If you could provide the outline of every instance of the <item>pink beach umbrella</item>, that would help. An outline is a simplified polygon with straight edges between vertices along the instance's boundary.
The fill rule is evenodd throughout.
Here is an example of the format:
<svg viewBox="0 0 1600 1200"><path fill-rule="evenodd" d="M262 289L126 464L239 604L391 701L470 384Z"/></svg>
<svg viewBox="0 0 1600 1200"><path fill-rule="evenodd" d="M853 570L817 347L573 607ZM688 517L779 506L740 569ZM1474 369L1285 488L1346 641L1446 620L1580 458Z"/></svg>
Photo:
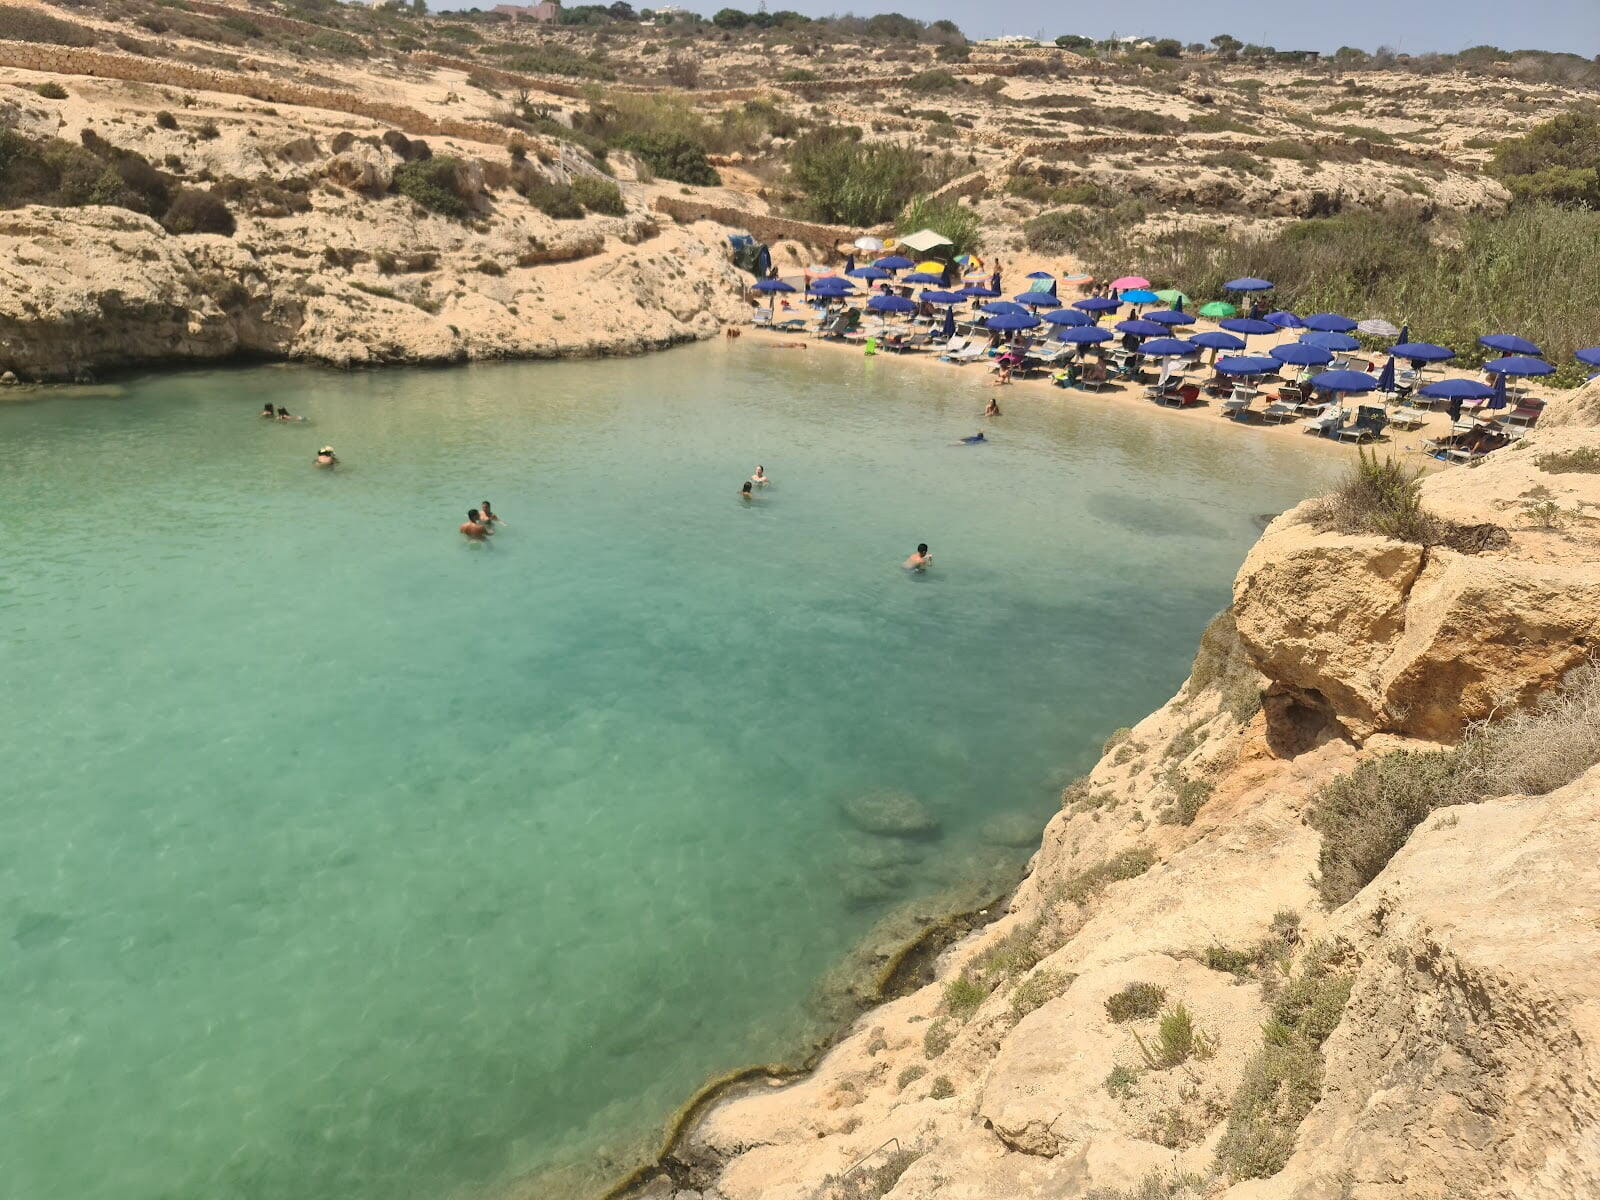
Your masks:
<svg viewBox="0 0 1600 1200"><path fill-rule="evenodd" d="M1124 290L1148 288L1151 284L1148 279L1137 276L1125 276L1111 282L1111 288L1120 291Z"/></svg>

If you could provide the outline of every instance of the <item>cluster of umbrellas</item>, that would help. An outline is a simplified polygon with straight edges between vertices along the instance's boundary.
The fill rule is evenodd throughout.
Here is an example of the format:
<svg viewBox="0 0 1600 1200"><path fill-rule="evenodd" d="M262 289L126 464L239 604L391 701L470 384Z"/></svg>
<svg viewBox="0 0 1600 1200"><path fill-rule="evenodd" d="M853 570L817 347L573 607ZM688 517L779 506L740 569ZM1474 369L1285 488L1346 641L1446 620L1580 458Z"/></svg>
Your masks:
<svg viewBox="0 0 1600 1200"><path fill-rule="evenodd" d="M1202 305L1194 316L1185 311L1190 297L1174 289L1151 291L1149 279L1131 274L1110 282L1117 296L1090 296L1062 305L1052 282L1049 290L1031 290L1002 301L996 289L973 284L952 290L924 289L920 300L945 307L979 299L986 329L1011 333L1049 324L1057 327L1057 341L1082 345L1110 341L1114 332L1097 324L1100 315L1134 304L1136 316L1116 323L1113 331L1139 339L1139 354L1152 358L1180 358L1208 349L1219 352L1215 368L1224 375L1249 376L1268 374L1287 366L1328 366L1335 354L1360 349L1356 333L1397 339L1379 376L1352 370L1327 370L1309 380L1313 389L1348 394L1394 391L1396 359L1420 363L1447 362L1456 356L1449 347L1409 340L1408 330L1378 319L1359 322L1336 313L1315 313L1303 318L1289 311L1273 311L1261 317L1239 316L1237 306L1221 300ZM1482 368L1496 379L1494 384L1451 377L1419 388L1421 396L1458 402L1487 401L1492 409L1504 407L1506 377L1545 377L1555 371L1538 346L1515 334L1491 334L1477 339L1481 345L1500 354ZM865 266L851 267L845 274L868 281L895 278L894 272L916 268L896 281L911 284L943 284L945 276L939 263L920 264L901 255L889 255ZM854 285L839 276L822 276L809 284L811 293L833 299L853 294ZM920 303L897 295L874 294L866 307L877 313L915 312ZM1249 337L1301 330L1299 340L1272 347L1265 356L1247 354ZM1223 284L1228 292L1250 293L1271 290L1274 285L1265 279L1242 277ZM1183 338L1174 335L1181 327L1195 324L1197 315L1218 320L1220 328ZM759 292L793 292L796 288L777 279L763 279L754 285ZM1579 361L1600 369L1599 346L1576 351ZM1138 312L1145 304L1167 304L1167 308ZM1052 280L1048 272L1033 272L1029 279ZM1067 282L1086 282L1089 276L1067 276ZM954 322L947 311L947 331Z"/></svg>

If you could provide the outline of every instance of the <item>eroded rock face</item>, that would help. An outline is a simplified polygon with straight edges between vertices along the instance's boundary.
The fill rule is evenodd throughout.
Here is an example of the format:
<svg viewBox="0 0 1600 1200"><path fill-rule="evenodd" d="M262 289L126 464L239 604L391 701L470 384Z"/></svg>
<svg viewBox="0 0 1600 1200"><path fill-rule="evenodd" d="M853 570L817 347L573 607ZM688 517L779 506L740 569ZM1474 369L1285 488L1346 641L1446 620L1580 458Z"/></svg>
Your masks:
<svg viewBox="0 0 1600 1200"><path fill-rule="evenodd" d="M1598 542L1584 513L1600 503L1600 475L1546 471L1539 464L1549 456L1600 445L1600 431L1570 424L1532 438L1528 450L1504 451L1472 469L1432 475L1423 485L1424 503L1445 520L1468 525L1489 518L1511 525L1510 535L1480 554L1318 530L1306 505L1276 520L1249 555L1235 582L1234 609L1240 636L1259 669L1270 679L1269 718L1281 753L1295 753L1315 741L1288 724L1290 702L1301 721L1320 709L1331 729L1360 741L1380 731L1450 743L1468 723L1525 703L1600 647L1600 570L1595 569ZM1555 505L1563 515L1559 527L1545 532L1523 514L1535 500ZM1569 413L1582 413L1587 397L1570 400Z"/></svg>
<svg viewBox="0 0 1600 1200"><path fill-rule="evenodd" d="M1425 823L1379 878L1341 912L1333 928L1361 952L1363 963L1342 1023L1326 1044L1324 1096L1300 1130L1300 1149L1275 1179L1230 1190L1229 1200L1452 1198L1580 1197L1600 1194L1600 1009L1594 990L1600 975L1600 892L1571 884L1592 879L1600 853L1600 769L1547 797L1515 798L1441 810Z"/></svg>
<svg viewBox="0 0 1600 1200"><path fill-rule="evenodd" d="M231 322L212 300L179 242L148 217L112 207L63 210L30 205L0 214L0 367L25 377L70 380L81 372L160 359L218 359L234 352L238 339Z"/></svg>

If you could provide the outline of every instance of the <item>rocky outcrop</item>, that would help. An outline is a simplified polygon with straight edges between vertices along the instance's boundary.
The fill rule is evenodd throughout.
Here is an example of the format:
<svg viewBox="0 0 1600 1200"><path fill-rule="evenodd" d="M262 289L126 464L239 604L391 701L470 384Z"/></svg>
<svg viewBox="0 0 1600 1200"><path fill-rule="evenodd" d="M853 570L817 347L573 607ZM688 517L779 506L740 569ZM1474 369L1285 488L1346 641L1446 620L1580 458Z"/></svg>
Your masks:
<svg viewBox="0 0 1600 1200"><path fill-rule="evenodd" d="M1318 502L1311 502L1277 520L1250 553L1235 583L1234 608L1239 634L1277 696L1291 701L1298 728L1280 719L1278 733L1289 741L1318 725L1361 741L1380 731L1437 741L1454 741L1466 724L1526 703L1600 646L1600 575L1585 555L1566 551L1600 507L1600 474L1544 470L1540 459L1600 445L1595 426L1571 423L1529 439L1529 448L1503 451L1468 471L1443 472L1424 481L1424 504L1445 520L1469 526L1490 516L1522 528L1511 544L1474 553L1383 538L1322 533L1312 519ZM1557 421L1579 422L1600 395L1599 383L1553 406ZM1557 523L1542 531L1541 518Z"/></svg>

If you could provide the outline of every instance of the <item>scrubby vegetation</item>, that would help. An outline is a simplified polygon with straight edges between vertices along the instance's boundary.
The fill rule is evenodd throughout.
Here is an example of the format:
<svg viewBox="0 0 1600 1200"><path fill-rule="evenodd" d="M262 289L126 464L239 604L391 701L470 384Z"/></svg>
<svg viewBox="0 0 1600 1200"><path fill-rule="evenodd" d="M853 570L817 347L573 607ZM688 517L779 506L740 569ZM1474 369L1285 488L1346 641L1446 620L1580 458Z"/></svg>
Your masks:
<svg viewBox="0 0 1600 1200"><path fill-rule="evenodd" d="M80 47L91 46L98 39L95 31L88 27L56 17L40 8L0 4L0 29L6 38L21 41Z"/></svg>
<svg viewBox="0 0 1600 1200"><path fill-rule="evenodd" d="M1552 303L1548 281L1559 278L1574 295L1600 294L1600 213L1545 203L1527 203L1505 214L1433 215L1425 208L1351 212L1297 222L1266 238L1213 227L1150 234L1121 222L1098 220L1090 209L1027 230L1030 243L1037 250L1072 246L1096 275L1133 268L1152 278L1179 280L1193 296L1218 295L1225 280L1242 272L1277 281L1274 303L1296 312L1333 311L1356 316L1383 315L1408 321L1413 337L1451 346L1459 355L1451 366L1467 370L1496 355L1475 342L1484 330L1516 331L1538 342L1557 371L1550 381L1568 387L1582 382L1586 370L1571 357L1574 350L1594 343L1594 325L1585 307Z"/></svg>
<svg viewBox="0 0 1600 1200"><path fill-rule="evenodd" d="M900 216L896 224L902 236L928 227L942 234L952 242L956 256L976 250L982 223L978 213L953 199L936 201L923 197L912 201Z"/></svg>
<svg viewBox="0 0 1600 1200"><path fill-rule="evenodd" d="M1580 447L1567 451L1546 453L1536 458L1535 463L1540 470L1553 474L1568 473L1600 473L1600 449L1593 447Z"/></svg>
<svg viewBox="0 0 1600 1200"><path fill-rule="evenodd" d="M441 156L405 162L396 167L393 176L393 189L431 211L459 220L465 219L471 213L471 205L465 193L463 164L453 157Z"/></svg>
<svg viewBox="0 0 1600 1200"><path fill-rule="evenodd" d="M1423 508L1420 492L1421 469L1408 467L1392 457L1379 458L1377 453L1360 449L1357 460L1348 470L1339 486L1318 504L1313 514L1318 523L1344 533L1369 533L1424 545L1432 544L1439 536L1439 525Z"/></svg>
<svg viewBox="0 0 1600 1200"><path fill-rule="evenodd" d="M1423 820L1437 808L1519 793L1541 796L1566 784L1600 761L1600 665L1592 661L1579 666L1531 707L1470 727L1454 749L1430 752L1400 751L1369 760L1324 788L1313 800L1308 819L1322 836L1317 888L1329 906L1341 905L1375 879Z"/></svg>
<svg viewBox="0 0 1600 1200"><path fill-rule="evenodd" d="M822 1182L819 1193L835 1200L880 1200L892 1190L906 1170L922 1156L922 1151L909 1148L899 1148L890 1152L880 1160L869 1159L847 1171L842 1176L828 1175Z"/></svg>
<svg viewBox="0 0 1600 1200"><path fill-rule="evenodd" d="M1110 883L1137 877L1149 869L1154 863L1154 855L1147 849L1141 847L1124 851L1064 881L1060 888L1063 898L1078 904L1086 904L1097 897Z"/></svg>
<svg viewBox="0 0 1600 1200"><path fill-rule="evenodd" d="M1320 1096L1322 1075L1321 1046L1340 1020L1352 986L1352 975L1336 969L1333 948L1319 945L1308 950L1298 972L1276 997L1271 1021L1263 1028L1263 1046L1247 1066L1244 1078L1234 1098L1228 1125L1217 1152L1217 1169L1233 1180L1269 1177L1281 1169L1292 1151L1299 1127Z"/></svg>
<svg viewBox="0 0 1600 1200"><path fill-rule="evenodd" d="M862 140L860 129L829 127L810 132L796 141L789 155L789 179L802 195L804 213L814 220L871 227L892 219L929 183L926 151L912 146Z"/></svg>
<svg viewBox="0 0 1600 1200"><path fill-rule="evenodd" d="M1590 209L1600 209L1600 109L1588 106L1563 114L1530 130L1526 135L1501 143L1492 158L1491 169L1521 201L1548 201Z"/></svg>
<svg viewBox="0 0 1600 1200"><path fill-rule="evenodd" d="M164 226L175 234L209 233L230 236L235 232L235 219L223 201L209 192L186 188L177 192L162 219Z"/></svg>
<svg viewBox="0 0 1600 1200"><path fill-rule="evenodd" d="M1118 1023L1154 1017L1165 999L1166 990L1158 985L1146 982L1137 982L1127 986L1111 996L1104 1002L1109 1019Z"/></svg>
<svg viewBox="0 0 1600 1200"><path fill-rule="evenodd" d="M1185 692L1185 697L1193 697L1213 687L1220 692L1222 709L1241 724L1251 719L1261 708L1263 680L1250 658L1238 634L1232 608L1224 610L1211 620L1202 634Z"/></svg>

